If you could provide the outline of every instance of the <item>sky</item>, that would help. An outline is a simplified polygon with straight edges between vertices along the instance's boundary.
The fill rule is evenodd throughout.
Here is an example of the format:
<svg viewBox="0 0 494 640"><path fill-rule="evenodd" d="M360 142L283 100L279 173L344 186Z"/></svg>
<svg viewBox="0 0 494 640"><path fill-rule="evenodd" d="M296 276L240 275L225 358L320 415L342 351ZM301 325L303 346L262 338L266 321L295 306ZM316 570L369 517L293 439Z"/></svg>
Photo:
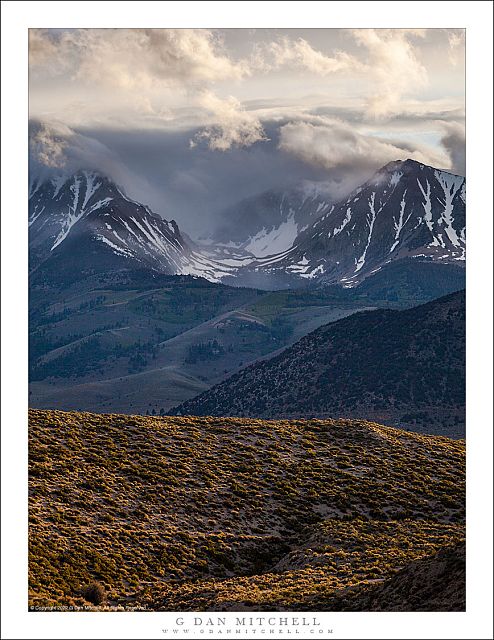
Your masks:
<svg viewBox="0 0 494 640"><path fill-rule="evenodd" d="M390 160L409 158L465 175L465 36L461 29L70 29L30 29L29 40L30 165L32 174L92 168L108 173L133 198L146 204L165 218L177 220L182 229L197 239L221 221L222 211L242 199L271 188L283 189L307 183L337 200Z"/></svg>

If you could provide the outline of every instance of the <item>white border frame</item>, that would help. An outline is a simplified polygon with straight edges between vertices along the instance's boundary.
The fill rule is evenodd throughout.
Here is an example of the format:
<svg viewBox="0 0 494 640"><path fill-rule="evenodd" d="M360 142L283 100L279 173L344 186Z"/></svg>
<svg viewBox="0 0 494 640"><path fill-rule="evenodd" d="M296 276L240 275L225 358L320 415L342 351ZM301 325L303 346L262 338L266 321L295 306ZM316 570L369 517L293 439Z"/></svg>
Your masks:
<svg viewBox="0 0 494 640"><path fill-rule="evenodd" d="M27 309L27 137L28 105L27 82L27 28L32 27L145 27L260 28L316 27L467 28L467 155L469 256L467 270L467 433L468 444L467 575L467 613L318 613L324 628L333 628L333 634L319 637L351 638L492 638L492 246L492 3L488 1L454 2L128 2L10 2L2 2L2 268L3 373L2 522L3 638L168 638L162 630L178 616L173 613L31 613L27 611ZM301 633L295 637L318 637Z"/></svg>

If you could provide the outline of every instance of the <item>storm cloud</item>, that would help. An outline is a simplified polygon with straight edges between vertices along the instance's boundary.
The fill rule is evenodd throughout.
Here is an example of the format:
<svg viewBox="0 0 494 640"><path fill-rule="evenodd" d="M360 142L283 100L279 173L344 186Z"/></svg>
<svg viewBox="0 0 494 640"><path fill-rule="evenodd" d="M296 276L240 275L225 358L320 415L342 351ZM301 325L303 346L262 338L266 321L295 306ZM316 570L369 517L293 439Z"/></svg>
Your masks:
<svg viewBox="0 0 494 640"><path fill-rule="evenodd" d="M193 237L206 235L221 221L222 211L240 200L270 189L284 189L303 184L337 199L388 161L409 157L459 173L464 173L463 33L459 30L389 30L311 29L291 30L138 29L83 29L67 30L31 29L30 38L31 175L90 168L106 173L130 195L169 220L173 218Z"/></svg>
<svg viewBox="0 0 494 640"><path fill-rule="evenodd" d="M371 173L390 161L410 158L434 166L444 167L450 164L447 155L438 150L404 142L387 140L377 137L363 134L350 125L342 122L333 121L322 124L314 124L306 122L289 123L281 127L279 146L281 150L299 157L309 164L327 170L327 182L333 185L333 197L343 197L352 189L368 178Z"/></svg>
<svg viewBox="0 0 494 640"><path fill-rule="evenodd" d="M441 143L446 150L449 156L452 168L461 175L465 175L466 170L465 151L465 126L459 123L449 122L442 122L445 132L445 133L441 139Z"/></svg>

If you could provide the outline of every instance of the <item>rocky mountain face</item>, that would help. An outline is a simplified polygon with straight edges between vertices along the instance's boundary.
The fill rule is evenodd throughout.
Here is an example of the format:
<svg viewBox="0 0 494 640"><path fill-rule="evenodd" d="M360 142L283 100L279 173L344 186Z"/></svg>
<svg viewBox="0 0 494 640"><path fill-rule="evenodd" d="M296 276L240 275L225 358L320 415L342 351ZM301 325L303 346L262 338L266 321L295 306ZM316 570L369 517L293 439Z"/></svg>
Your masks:
<svg viewBox="0 0 494 640"><path fill-rule="evenodd" d="M404 311L380 310L361 312L322 327L304 337L291 347L267 361L255 363L196 397L171 410L170 415L251 416L261 418L364 417L407 428L456 437L464 436L465 412L465 295L462 291Z"/></svg>
<svg viewBox="0 0 494 640"><path fill-rule="evenodd" d="M411 160L390 162L375 174L369 181L355 190L344 200L333 205L297 236L291 248L276 255L253 262L246 269L251 278L261 275L293 286L296 282L338 283L346 287L352 287L390 263L406 258L443 264L463 265L465 260L465 178L427 166Z"/></svg>
<svg viewBox="0 0 494 640"><path fill-rule="evenodd" d="M212 281L218 281L218 275L227 273L229 268L223 273L221 265L216 264L194 251L183 238L175 221L168 221L155 214L147 207L128 198L114 183L99 173L88 171L80 171L70 176L60 176L31 184L29 203L29 226L30 268L37 281L58 282L62 279L76 279L92 273L125 269L150 269L163 274L203 276Z"/></svg>

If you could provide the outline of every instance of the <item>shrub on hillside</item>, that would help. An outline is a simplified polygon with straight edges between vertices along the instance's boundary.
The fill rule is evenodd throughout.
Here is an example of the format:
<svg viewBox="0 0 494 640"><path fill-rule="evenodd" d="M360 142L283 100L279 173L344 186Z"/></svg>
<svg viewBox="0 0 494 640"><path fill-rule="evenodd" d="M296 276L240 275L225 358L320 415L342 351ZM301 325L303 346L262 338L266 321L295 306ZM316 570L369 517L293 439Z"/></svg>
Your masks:
<svg viewBox="0 0 494 640"><path fill-rule="evenodd" d="M102 604L105 600L106 596L104 587L100 583L94 582L89 585L82 590L82 594L85 599L89 602L93 604L98 605Z"/></svg>

